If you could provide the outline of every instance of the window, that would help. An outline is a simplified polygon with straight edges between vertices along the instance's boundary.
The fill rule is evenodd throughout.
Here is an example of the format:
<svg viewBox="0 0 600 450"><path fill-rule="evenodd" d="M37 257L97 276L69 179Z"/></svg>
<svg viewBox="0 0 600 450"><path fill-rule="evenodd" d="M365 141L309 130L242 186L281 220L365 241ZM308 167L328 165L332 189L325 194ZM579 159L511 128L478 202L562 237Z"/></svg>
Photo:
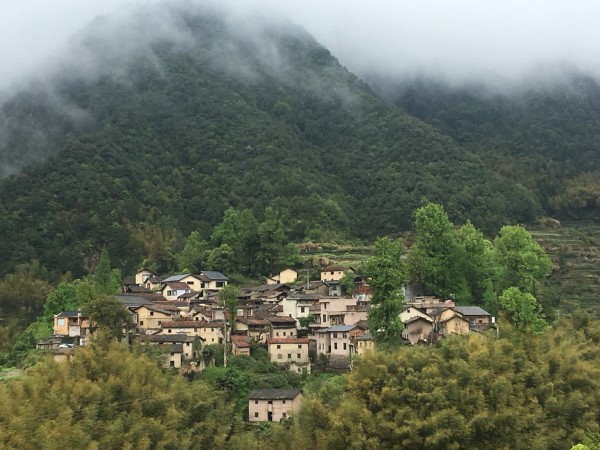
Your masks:
<svg viewBox="0 0 600 450"><path fill-rule="evenodd" d="M287 355L288 359L291 359L293 357L291 356L293 355L289 354Z"/></svg>
<svg viewBox="0 0 600 450"><path fill-rule="evenodd" d="M144 322L142 321L140 321L140 326L143 326L144 324Z"/></svg>
<svg viewBox="0 0 600 450"><path fill-rule="evenodd" d="M168 329L168 333L172 333L172 329Z"/></svg>
<svg viewBox="0 0 600 450"><path fill-rule="evenodd" d="M343 338L347 338L347 333L343 333Z"/></svg>
<svg viewBox="0 0 600 450"><path fill-rule="evenodd" d="M153 316L154 314L154 312L152 311L150 311L150 316Z"/></svg>
<svg viewBox="0 0 600 450"><path fill-rule="evenodd" d="M286 413L282 413L282 418L286 418L287 416L287 414ZM285 401L284 402L285 404Z"/></svg>
<svg viewBox="0 0 600 450"><path fill-rule="evenodd" d="M247 316L252 316L253 314L252 315L253 311L250 309L248 310L247 311Z"/></svg>
<svg viewBox="0 0 600 450"><path fill-rule="evenodd" d="M259 415L258 411L257 413L256 411L254 414L254 417L258 417ZM256 403L258 403L257 401Z"/></svg>
<svg viewBox="0 0 600 450"><path fill-rule="evenodd" d="M221 288L225 286L225 282L221 281L217 281L216 284L216 286L217 288Z"/></svg>
<svg viewBox="0 0 600 450"><path fill-rule="evenodd" d="M284 330L283 335L284 336L286 336L286 332Z"/></svg>
<svg viewBox="0 0 600 450"><path fill-rule="evenodd" d="M324 314L322 316L322 322L326 322L327 320L327 316L328 315Z"/></svg>
<svg viewBox="0 0 600 450"><path fill-rule="evenodd" d="M243 316L243 309L237 309L237 316L239 317Z"/></svg>
<svg viewBox="0 0 600 450"><path fill-rule="evenodd" d="M301 307L300 310L301 313L304 313L305 311L305 307Z"/></svg>
<svg viewBox="0 0 600 450"><path fill-rule="evenodd" d="M189 341L187 344L186 342L186 346L189 347L190 345Z"/></svg>
<svg viewBox="0 0 600 450"><path fill-rule="evenodd" d="M298 348L301 349L302 347L302 345L300 344L298 344Z"/></svg>
<svg viewBox="0 0 600 450"><path fill-rule="evenodd" d="M281 349L281 345L278 344L277 347L277 349Z"/></svg>
<svg viewBox="0 0 600 450"><path fill-rule="evenodd" d="M333 338L337 339L336 338L338 337L337 334L338 333L333 333Z"/></svg>
<svg viewBox="0 0 600 450"><path fill-rule="evenodd" d="M323 309L327 309L327 303L323 303Z"/></svg>
<svg viewBox="0 0 600 450"><path fill-rule="evenodd" d="M299 359L301 359L301 355L299 352L297 355L298 360Z"/></svg>
<svg viewBox="0 0 600 450"><path fill-rule="evenodd" d="M57 320L57 325L60 326L64 326L64 319L62 318L58 319Z"/></svg>
<svg viewBox="0 0 600 450"><path fill-rule="evenodd" d="M346 350L347 348L347 344L345 343L343 343L343 350Z"/></svg>
<svg viewBox="0 0 600 450"><path fill-rule="evenodd" d="M334 349L337 349L337 343L338 342L334 343Z"/></svg>
<svg viewBox="0 0 600 450"><path fill-rule="evenodd" d="M276 336L279 336L279 332L276 332Z"/></svg>
<svg viewBox="0 0 600 450"><path fill-rule="evenodd" d="M194 283L193 281L188 281L187 284L191 286L195 284Z"/></svg>
<svg viewBox="0 0 600 450"><path fill-rule="evenodd" d="M272 406L273 403L271 399L270 401L269 399L268 404L271 404Z"/></svg>
<svg viewBox="0 0 600 450"><path fill-rule="evenodd" d="M285 404L286 404L286 400L283 400L282 403ZM284 414L285 414L285 413L284 412Z"/></svg>
<svg viewBox="0 0 600 450"><path fill-rule="evenodd" d="M158 325L161 325L162 321L159 320L158 323Z"/></svg>

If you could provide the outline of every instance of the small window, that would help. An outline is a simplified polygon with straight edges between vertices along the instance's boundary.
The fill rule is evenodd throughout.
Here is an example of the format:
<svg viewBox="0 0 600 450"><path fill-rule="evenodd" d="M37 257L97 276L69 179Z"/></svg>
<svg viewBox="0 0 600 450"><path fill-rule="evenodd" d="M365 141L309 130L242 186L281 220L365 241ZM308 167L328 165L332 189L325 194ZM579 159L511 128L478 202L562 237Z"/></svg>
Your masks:
<svg viewBox="0 0 600 450"><path fill-rule="evenodd" d="M286 413L282 413L282 418L286 418L287 416L287 414ZM284 402L285 404L285 401Z"/></svg>
<svg viewBox="0 0 600 450"><path fill-rule="evenodd" d="M304 313L305 311L305 307L301 307L300 309L301 313Z"/></svg>
<svg viewBox="0 0 600 450"><path fill-rule="evenodd" d="M237 309L237 313L236 313L238 317L244 316L243 315L243 309Z"/></svg>
<svg viewBox="0 0 600 450"><path fill-rule="evenodd" d="M301 349L302 347L302 345L300 344L298 344L298 349Z"/></svg>
<svg viewBox="0 0 600 450"><path fill-rule="evenodd" d="M346 350L347 349L347 345L345 342L343 345L343 349Z"/></svg>
<svg viewBox="0 0 600 450"><path fill-rule="evenodd" d="M150 316L153 316L154 314L154 312L152 311L150 311Z"/></svg>
<svg viewBox="0 0 600 450"><path fill-rule="evenodd" d="M290 354L287 355L289 360L290 359L292 358L292 355Z"/></svg>
<svg viewBox="0 0 600 450"><path fill-rule="evenodd" d="M140 326L143 326L144 324L144 322L142 321L140 321Z"/></svg>
<svg viewBox="0 0 600 450"><path fill-rule="evenodd" d="M277 347L277 349L281 349L281 345L278 344Z"/></svg>
<svg viewBox="0 0 600 450"><path fill-rule="evenodd" d="M273 404L272 400L268 400L268 404L272 404L271 405Z"/></svg>
<svg viewBox="0 0 600 450"><path fill-rule="evenodd" d="M337 343L338 342L334 343L334 349L337 349Z"/></svg>
<svg viewBox="0 0 600 450"><path fill-rule="evenodd" d="M301 355L299 352L297 355L298 360L299 359L301 359Z"/></svg>
<svg viewBox="0 0 600 450"><path fill-rule="evenodd" d="M338 336L337 335L337 333L333 333L333 337L335 340Z"/></svg>
<svg viewBox="0 0 600 450"><path fill-rule="evenodd" d="M158 323L158 325L161 325L162 321L159 320Z"/></svg>
<svg viewBox="0 0 600 450"><path fill-rule="evenodd" d="M254 417L258 417L259 415L258 411L257 413L256 411L254 414ZM256 403L258 403L257 401Z"/></svg>
<svg viewBox="0 0 600 450"><path fill-rule="evenodd" d="M284 338L286 336L286 332L284 330L283 334Z"/></svg>
<svg viewBox="0 0 600 450"><path fill-rule="evenodd" d="M279 332L276 332L276 336L279 336Z"/></svg>
<svg viewBox="0 0 600 450"><path fill-rule="evenodd" d="M172 329L168 329L168 333L172 333Z"/></svg>
<svg viewBox="0 0 600 450"><path fill-rule="evenodd" d="M285 404L286 404L286 400L283 400L282 403ZM285 413L284 412L284 414L285 414Z"/></svg>
<svg viewBox="0 0 600 450"><path fill-rule="evenodd" d="M186 346L189 347L190 345L189 341L187 344L186 342Z"/></svg>
<svg viewBox="0 0 600 450"><path fill-rule="evenodd" d="M258 400L255 400L255 404L258 404L259 403ZM256 414L258 414L257 412Z"/></svg>

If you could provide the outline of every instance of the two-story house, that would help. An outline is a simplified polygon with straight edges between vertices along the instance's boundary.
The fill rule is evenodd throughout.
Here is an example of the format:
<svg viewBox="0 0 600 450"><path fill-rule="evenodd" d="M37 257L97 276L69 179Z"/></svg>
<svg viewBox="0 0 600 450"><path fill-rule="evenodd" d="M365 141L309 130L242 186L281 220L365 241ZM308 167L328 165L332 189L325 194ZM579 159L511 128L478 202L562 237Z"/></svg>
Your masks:
<svg viewBox="0 0 600 450"><path fill-rule="evenodd" d="M302 400L301 390L297 389L256 389L251 392L248 399L249 421L253 422L264 421L278 421L292 417L299 411Z"/></svg>
<svg viewBox="0 0 600 450"><path fill-rule="evenodd" d="M310 373L311 369L309 354L309 340L306 338L291 338L269 338L267 341L268 351L270 356L271 362L281 364L289 364L289 369L294 372L303 373L303 372Z"/></svg>

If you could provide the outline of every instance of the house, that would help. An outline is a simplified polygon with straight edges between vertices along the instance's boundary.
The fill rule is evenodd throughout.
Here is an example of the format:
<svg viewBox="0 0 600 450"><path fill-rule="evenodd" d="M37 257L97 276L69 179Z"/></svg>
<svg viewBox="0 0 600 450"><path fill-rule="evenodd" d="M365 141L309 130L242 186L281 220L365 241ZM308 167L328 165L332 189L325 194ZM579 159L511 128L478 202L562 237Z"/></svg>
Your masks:
<svg viewBox="0 0 600 450"><path fill-rule="evenodd" d="M368 328L366 321L362 321L355 324L349 325L338 325L323 329L317 331L317 352L329 356L342 360L344 358L350 358L356 351L355 342L359 335L367 334Z"/></svg>
<svg viewBox="0 0 600 450"><path fill-rule="evenodd" d="M90 326L89 317L78 311L64 311L54 316L53 335L73 338L72 343L76 345L84 345L88 335Z"/></svg>
<svg viewBox="0 0 600 450"><path fill-rule="evenodd" d="M158 277L158 274L152 270L148 268L141 268L134 276L134 283L139 286L145 285L149 278L156 277Z"/></svg>
<svg viewBox="0 0 600 450"><path fill-rule="evenodd" d="M462 315L457 312L453 311L453 314L443 319L437 324L436 331L441 333L446 337L454 334L457 335L464 335L469 333L470 329L470 325L468 320L462 317Z"/></svg>
<svg viewBox="0 0 600 450"><path fill-rule="evenodd" d="M309 354L309 342L308 338L269 338L267 341L268 352L270 356L271 362L281 364L289 364L289 369L294 372L303 373L303 372L310 373L311 369Z"/></svg>
<svg viewBox="0 0 600 450"><path fill-rule="evenodd" d="M298 277L298 273L292 269L286 268L276 275L270 278L267 278L267 284L282 284L291 283L295 282Z"/></svg>
<svg viewBox="0 0 600 450"><path fill-rule="evenodd" d="M257 342L265 343L270 334L271 326L270 322L264 319L238 319L235 324L235 331L238 332L244 333L252 339Z"/></svg>
<svg viewBox="0 0 600 450"><path fill-rule="evenodd" d="M363 355L369 352L374 351L375 347L375 339L371 334L367 332L367 333L360 335L355 338L355 350L357 355Z"/></svg>
<svg viewBox="0 0 600 450"><path fill-rule="evenodd" d="M289 337L297 337L297 332L296 319L290 317L269 316L264 318L270 323L270 338Z"/></svg>
<svg viewBox="0 0 600 450"><path fill-rule="evenodd" d="M171 282L163 283L161 290L161 292L165 299L169 301L174 301L184 294L193 292L189 285L183 282Z"/></svg>
<svg viewBox="0 0 600 450"><path fill-rule="evenodd" d="M160 329L162 321L171 321L180 314L171 310L167 310L150 304L140 306L134 309L137 317L137 321L136 325L139 330L143 331Z"/></svg>
<svg viewBox="0 0 600 450"><path fill-rule="evenodd" d="M202 337L196 336L192 336L185 334L156 334L154 335L143 335L140 337L140 341L145 344L157 346L165 352L167 348L171 349L173 345L181 346L181 359L185 359L190 360L198 358L200 349L203 343ZM172 355L176 357L173 360L177 363L178 356ZM179 367L182 365L176 366L171 366L169 363L168 367ZM179 346L174 348L178 350Z"/></svg>
<svg viewBox="0 0 600 450"><path fill-rule="evenodd" d="M324 284L327 286L328 290L327 296L341 296L342 294L341 285L339 281L324 281Z"/></svg>
<svg viewBox="0 0 600 450"><path fill-rule="evenodd" d="M411 344L415 344L420 341L429 340L433 329L433 320L428 317L415 316L402 323L404 323L404 328L402 332L402 337L408 340Z"/></svg>
<svg viewBox="0 0 600 450"><path fill-rule="evenodd" d="M253 422L268 421L278 421L292 417L299 411L302 400L301 390L297 389L254 389L251 393L248 399L248 403L249 421Z"/></svg>
<svg viewBox="0 0 600 450"><path fill-rule="evenodd" d="M235 335L231 335L230 338L232 350L232 353L237 356L250 356L251 344L251 340L250 336Z"/></svg>
<svg viewBox="0 0 600 450"><path fill-rule="evenodd" d="M189 336L199 336L206 345L215 344L223 344L223 322L209 322L186 320L180 320L176 321L161 322L161 328L158 334L162 335L177 334L185 334Z"/></svg>
<svg viewBox="0 0 600 450"><path fill-rule="evenodd" d="M200 289L219 290L226 286L228 282L228 278L220 272L216 271L201 271L199 277L202 283Z"/></svg>
<svg viewBox="0 0 600 450"><path fill-rule="evenodd" d="M202 287L202 281L200 276L196 276L191 274L179 274L173 275L168 277L161 280L162 285L170 283L183 283L187 285L190 291L199 291Z"/></svg>
<svg viewBox="0 0 600 450"><path fill-rule="evenodd" d="M336 265L329 265L321 269L320 276L320 281L338 281L344 277L346 271L353 269L345 267Z"/></svg>
<svg viewBox="0 0 600 450"><path fill-rule="evenodd" d="M462 315L462 316L469 321L470 326L471 330L478 331L484 331L490 328L493 323L493 319L491 315L486 311L478 306L455 306L453 309Z"/></svg>

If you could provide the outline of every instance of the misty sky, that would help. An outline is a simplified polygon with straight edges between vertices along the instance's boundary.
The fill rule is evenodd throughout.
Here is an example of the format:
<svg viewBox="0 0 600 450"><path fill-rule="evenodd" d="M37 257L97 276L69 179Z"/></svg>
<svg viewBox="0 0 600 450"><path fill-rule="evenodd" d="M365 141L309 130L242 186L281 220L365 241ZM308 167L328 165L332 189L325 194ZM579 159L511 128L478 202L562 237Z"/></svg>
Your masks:
<svg viewBox="0 0 600 450"><path fill-rule="evenodd" d="M481 78L487 81L516 79L532 73L545 74L552 71L556 64L566 64L600 75L600 2L588 0L504 0L500 1L462 0L383 0L371 2L347 0L222 0L238 10L256 9L263 14L285 14L308 30L350 69L360 75L370 70L405 76L424 74L455 80ZM0 0L0 88L4 88L27 73L38 71L64 47L69 38L96 16L134 5L145 5L157 2L149 0L130 1L126 0Z"/></svg>

